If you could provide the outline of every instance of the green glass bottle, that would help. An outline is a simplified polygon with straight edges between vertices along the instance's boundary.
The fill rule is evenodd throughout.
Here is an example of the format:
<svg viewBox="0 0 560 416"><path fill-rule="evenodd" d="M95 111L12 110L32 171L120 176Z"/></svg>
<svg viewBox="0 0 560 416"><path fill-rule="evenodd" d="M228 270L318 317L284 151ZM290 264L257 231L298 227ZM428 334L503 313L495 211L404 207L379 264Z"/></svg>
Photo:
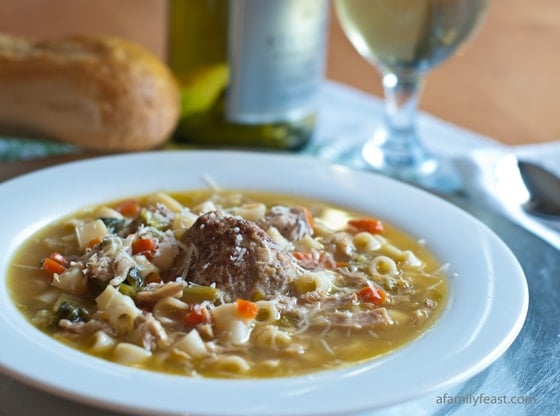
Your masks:
<svg viewBox="0 0 560 416"><path fill-rule="evenodd" d="M173 138L174 142L209 147L252 148L278 150L299 150L309 142L315 125L317 96L323 78L328 7L326 0L169 0L168 64L176 76L181 89L182 109L180 120Z"/></svg>

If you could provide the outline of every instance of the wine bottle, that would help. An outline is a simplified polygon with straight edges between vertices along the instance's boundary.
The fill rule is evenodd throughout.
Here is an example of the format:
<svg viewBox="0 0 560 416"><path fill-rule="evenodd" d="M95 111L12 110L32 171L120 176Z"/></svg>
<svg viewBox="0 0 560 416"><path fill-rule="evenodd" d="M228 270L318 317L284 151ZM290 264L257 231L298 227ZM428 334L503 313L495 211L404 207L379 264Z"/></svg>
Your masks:
<svg viewBox="0 0 560 416"><path fill-rule="evenodd" d="M176 76L181 89L181 117L173 137L173 141L208 147L221 147L254 148L278 150L299 150L309 142L315 125L317 97L323 79L328 11L327 0L169 0L168 64Z"/></svg>

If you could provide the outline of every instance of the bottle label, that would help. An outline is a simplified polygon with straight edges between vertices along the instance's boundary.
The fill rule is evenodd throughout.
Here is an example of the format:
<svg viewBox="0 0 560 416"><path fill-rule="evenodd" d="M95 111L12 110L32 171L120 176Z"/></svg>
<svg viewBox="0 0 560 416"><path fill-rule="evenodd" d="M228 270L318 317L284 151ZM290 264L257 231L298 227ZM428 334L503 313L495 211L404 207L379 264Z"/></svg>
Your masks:
<svg viewBox="0 0 560 416"><path fill-rule="evenodd" d="M226 116L228 120L240 123L265 123L290 121L299 119L314 112L318 93L323 78L325 55L326 29L328 13L327 0L230 0L228 57L230 68L230 78L226 101Z"/></svg>

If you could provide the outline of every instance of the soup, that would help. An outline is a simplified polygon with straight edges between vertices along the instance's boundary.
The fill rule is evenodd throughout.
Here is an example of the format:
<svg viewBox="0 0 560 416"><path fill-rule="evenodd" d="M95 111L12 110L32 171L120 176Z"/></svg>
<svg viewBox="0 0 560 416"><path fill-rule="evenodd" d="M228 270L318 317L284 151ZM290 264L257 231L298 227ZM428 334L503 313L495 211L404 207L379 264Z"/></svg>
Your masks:
<svg viewBox="0 0 560 416"><path fill-rule="evenodd" d="M229 191L198 190L179 193L156 193L85 208L40 230L23 244L10 263L8 282L12 298L32 324L63 343L104 359L149 370L192 376L215 377L286 377L341 367L379 357L420 336L432 326L445 305L447 285L445 269L422 243L380 219L314 200L275 194Z"/></svg>

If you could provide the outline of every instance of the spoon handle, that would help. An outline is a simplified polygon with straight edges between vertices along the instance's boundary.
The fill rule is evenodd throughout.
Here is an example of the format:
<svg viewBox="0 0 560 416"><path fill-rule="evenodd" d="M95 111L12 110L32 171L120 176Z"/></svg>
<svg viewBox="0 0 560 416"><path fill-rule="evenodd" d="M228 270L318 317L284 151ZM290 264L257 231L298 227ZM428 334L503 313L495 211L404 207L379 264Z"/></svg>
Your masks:
<svg viewBox="0 0 560 416"><path fill-rule="evenodd" d="M540 165L534 163L526 160L518 160L518 166L521 177L530 195L529 201L525 204L524 209L530 213L547 219L560 221L560 178L556 175Z"/></svg>

